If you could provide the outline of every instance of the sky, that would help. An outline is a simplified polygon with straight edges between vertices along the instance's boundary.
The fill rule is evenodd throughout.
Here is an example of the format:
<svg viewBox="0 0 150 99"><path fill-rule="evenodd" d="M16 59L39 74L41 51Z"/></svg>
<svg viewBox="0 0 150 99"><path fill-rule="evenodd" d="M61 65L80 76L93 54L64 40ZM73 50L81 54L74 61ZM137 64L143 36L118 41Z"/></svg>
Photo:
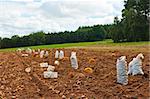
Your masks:
<svg viewBox="0 0 150 99"><path fill-rule="evenodd" d="M121 18L121 11L124 7L123 6L123 1L125 0L0 0L0 37L10 37L14 35L18 35L20 36L27 35L33 32L41 31L42 30L47 33L48 32L70 31L75 31L80 26L90 26L98 24L108 24L113 23L114 16L119 16L117 17Z"/></svg>

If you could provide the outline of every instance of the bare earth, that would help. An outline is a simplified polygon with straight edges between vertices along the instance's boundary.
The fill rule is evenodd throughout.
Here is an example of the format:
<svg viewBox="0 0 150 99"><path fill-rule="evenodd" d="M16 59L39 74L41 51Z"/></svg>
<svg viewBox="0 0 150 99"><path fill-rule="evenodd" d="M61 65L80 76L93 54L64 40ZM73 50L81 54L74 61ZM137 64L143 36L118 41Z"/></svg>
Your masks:
<svg viewBox="0 0 150 99"><path fill-rule="evenodd" d="M116 99L120 98L124 99L129 98L141 98L147 99L150 97L149 92L150 87L149 86L150 78L149 80L150 74L149 75L150 70L149 51L147 46L140 46L136 47L93 47L77 48L73 48L63 49L65 52L65 59L60 61L60 66L56 66L56 70L59 74L59 77L56 79L43 79L43 71L47 69L39 67L39 63L44 61L49 63L53 65L54 61L54 53L56 49L50 49L49 52L50 54L48 58L42 59L38 57L28 56L30 57L22 57L15 52L0 52L0 99L10 99L14 98L25 99L60 99L64 98L75 99L101 99L105 98ZM128 85L124 86L116 83L116 60L119 56L123 55L127 55L127 62L129 63L136 55L140 53L140 52L144 54L145 58L143 61L143 67L144 75L130 76L128 78L129 82ZM71 51L76 51L79 64L79 69L75 70L71 68L69 59ZM84 67L90 67L94 70L92 74L88 74L84 72ZM31 66L31 73L26 73L24 69ZM96 61L89 61L94 60Z"/></svg>

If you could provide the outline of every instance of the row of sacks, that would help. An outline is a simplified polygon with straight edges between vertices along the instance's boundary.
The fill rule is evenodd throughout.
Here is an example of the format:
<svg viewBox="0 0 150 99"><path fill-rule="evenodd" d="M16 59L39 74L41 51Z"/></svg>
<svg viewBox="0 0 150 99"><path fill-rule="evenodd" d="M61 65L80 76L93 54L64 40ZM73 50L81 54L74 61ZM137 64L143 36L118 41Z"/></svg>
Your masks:
<svg viewBox="0 0 150 99"><path fill-rule="evenodd" d="M34 55L32 56L36 55L39 55L41 51L39 48L37 51L33 49L29 48L18 48L16 51L20 54L21 54L22 57L28 57L30 55Z"/></svg>
<svg viewBox="0 0 150 99"><path fill-rule="evenodd" d="M117 60L117 65L116 63L117 71L117 83L124 84L122 85L127 85L128 83L128 75L134 75L132 76L137 75L139 74L144 75L144 73L142 69L142 59L144 59L144 57L142 53L139 54L134 58L133 59L129 64L128 66L128 70L127 72L127 67L126 56L122 56L118 59Z"/></svg>
<svg viewBox="0 0 150 99"><path fill-rule="evenodd" d="M33 50L29 48L26 49L22 48L23 49L20 48L16 50L18 51L17 52L21 53L21 56L24 57L28 57L29 55L33 55L34 56L39 55L41 59L42 58L47 57L49 56L49 52L45 50L39 50L41 49L35 50L33 48ZM76 52L72 52L70 58L72 67L75 69L78 69L78 64L76 54ZM63 59L65 55L64 56L64 51L60 50L61 51L56 50L55 55L55 59L59 59L59 60ZM55 63L56 65L59 64L59 61L55 61L54 65Z"/></svg>
<svg viewBox="0 0 150 99"><path fill-rule="evenodd" d="M56 50L55 55L56 61L55 59L54 63L55 66L53 66L48 64L47 62L45 63L40 63L40 67L47 68L47 71L44 71L43 76L44 74L44 78L57 78L58 76L58 72L55 72L55 67L56 66L59 65L61 63L56 59L60 59L59 60L64 58L64 53L61 49L60 51ZM70 60L71 62L71 67L75 69L78 69L78 63L77 59L76 52L71 52Z"/></svg>
<svg viewBox="0 0 150 99"><path fill-rule="evenodd" d="M21 53L22 58L23 57L27 57L32 54L34 56L35 56L39 55L41 59L42 58L47 57L49 56L49 52L45 50L42 50L38 49L37 51L33 49L33 50L29 48L26 49L22 48L23 49L20 48L16 50L18 51L17 52ZM75 69L78 69L78 64L76 54L76 52L72 52L70 58L72 67ZM61 51L56 50L55 55L55 59L59 59L59 60L63 59L65 55L64 56L64 51L60 50ZM59 65L59 61L55 61L55 63L53 64Z"/></svg>
<svg viewBox="0 0 150 99"><path fill-rule="evenodd" d="M64 57L64 51L60 50L61 51L56 50L55 55L55 59L63 59ZM49 56L49 52L47 51L42 50L41 52L40 50L40 58L47 57Z"/></svg>
<svg viewBox="0 0 150 99"><path fill-rule="evenodd" d="M77 59L76 52L71 52L70 61L71 61L71 65L74 69L78 69L78 63ZM64 57L65 56L63 51L61 49L60 51L56 50L55 55L55 59L63 59ZM54 65L55 63L57 65L59 61L55 61Z"/></svg>
<svg viewBox="0 0 150 99"><path fill-rule="evenodd" d="M49 52L45 50L39 50L41 49L36 50L29 48L24 49L26 48L20 48L16 50L18 51L17 52L21 54L22 57L28 57L29 55L33 55L34 57L39 56L41 58L47 58L49 56ZM59 58L60 59L64 58L64 53L61 49L60 52L60 54L58 50L56 50L55 57L55 58Z"/></svg>
<svg viewBox="0 0 150 99"><path fill-rule="evenodd" d="M18 47L17 52L20 53L22 57L28 57L30 53L31 54L32 54L32 50L29 48L24 49L26 48L19 48Z"/></svg>
<svg viewBox="0 0 150 99"><path fill-rule="evenodd" d="M48 57L49 56L49 52L47 51L42 50L41 52L40 50L40 58Z"/></svg>
<svg viewBox="0 0 150 99"><path fill-rule="evenodd" d="M64 51L60 50L61 51L56 50L55 55L55 59L63 59L64 57Z"/></svg>
<svg viewBox="0 0 150 99"><path fill-rule="evenodd" d="M41 49L36 50L29 48L24 49L26 48L20 48L16 50L18 51L17 52L21 54L22 57L28 57L29 55L33 55L34 57L39 56L41 58L48 57L49 56L49 52L45 50L39 50Z"/></svg>

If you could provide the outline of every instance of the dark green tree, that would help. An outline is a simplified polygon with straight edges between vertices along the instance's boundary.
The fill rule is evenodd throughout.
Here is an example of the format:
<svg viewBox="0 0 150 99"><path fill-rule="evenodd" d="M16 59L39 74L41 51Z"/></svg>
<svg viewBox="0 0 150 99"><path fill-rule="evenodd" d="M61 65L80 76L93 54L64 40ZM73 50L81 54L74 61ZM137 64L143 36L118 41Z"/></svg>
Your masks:
<svg viewBox="0 0 150 99"><path fill-rule="evenodd" d="M114 42L131 41L142 41L149 40L149 22L148 20L150 11L149 13L149 1L147 0L128 0L123 3L125 3L125 7L122 11L122 18L120 22L116 19L114 19L114 25L110 28L112 29L111 32L112 40L113 38Z"/></svg>

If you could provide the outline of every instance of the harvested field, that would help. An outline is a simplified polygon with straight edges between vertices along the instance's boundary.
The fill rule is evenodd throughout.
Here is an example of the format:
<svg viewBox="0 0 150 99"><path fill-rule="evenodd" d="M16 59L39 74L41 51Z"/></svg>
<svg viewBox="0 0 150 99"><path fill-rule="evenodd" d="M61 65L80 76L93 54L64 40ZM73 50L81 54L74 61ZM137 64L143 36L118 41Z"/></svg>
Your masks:
<svg viewBox="0 0 150 99"><path fill-rule="evenodd" d="M112 98L110 99L121 98L125 99L128 98L146 98L150 97L149 90L149 84L150 80L149 78L150 66L149 53L148 47L144 46L139 47L135 47L129 48L131 47L117 48L105 47L75 48L62 49L65 53L65 58L60 61L60 65L56 66L56 70L59 74L57 79L43 79L43 73L46 68L40 68L39 63L43 62L47 62L53 65L54 61L54 54L56 49L49 49L49 58L41 59L38 57L28 56L30 57L21 57L21 55L15 52L0 52L0 97L6 99L4 98L10 99L14 98L25 99L34 99L32 98L38 99L40 98L45 99L49 98L50 99L60 99L64 98L75 99L89 99ZM128 85L124 86L116 83L116 61L119 56L123 55L127 55L127 62L129 63L132 59L134 57L139 53L143 53L145 57L143 61L143 70L145 74L143 76L141 75L133 76L129 76L128 79L129 80ZM76 51L79 64L79 69L75 70L71 68L69 59L71 51ZM90 74L85 73L84 70L87 67L91 67L94 71ZM28 67L32 68L30 73L26 73L25 70Z"/></svg>

